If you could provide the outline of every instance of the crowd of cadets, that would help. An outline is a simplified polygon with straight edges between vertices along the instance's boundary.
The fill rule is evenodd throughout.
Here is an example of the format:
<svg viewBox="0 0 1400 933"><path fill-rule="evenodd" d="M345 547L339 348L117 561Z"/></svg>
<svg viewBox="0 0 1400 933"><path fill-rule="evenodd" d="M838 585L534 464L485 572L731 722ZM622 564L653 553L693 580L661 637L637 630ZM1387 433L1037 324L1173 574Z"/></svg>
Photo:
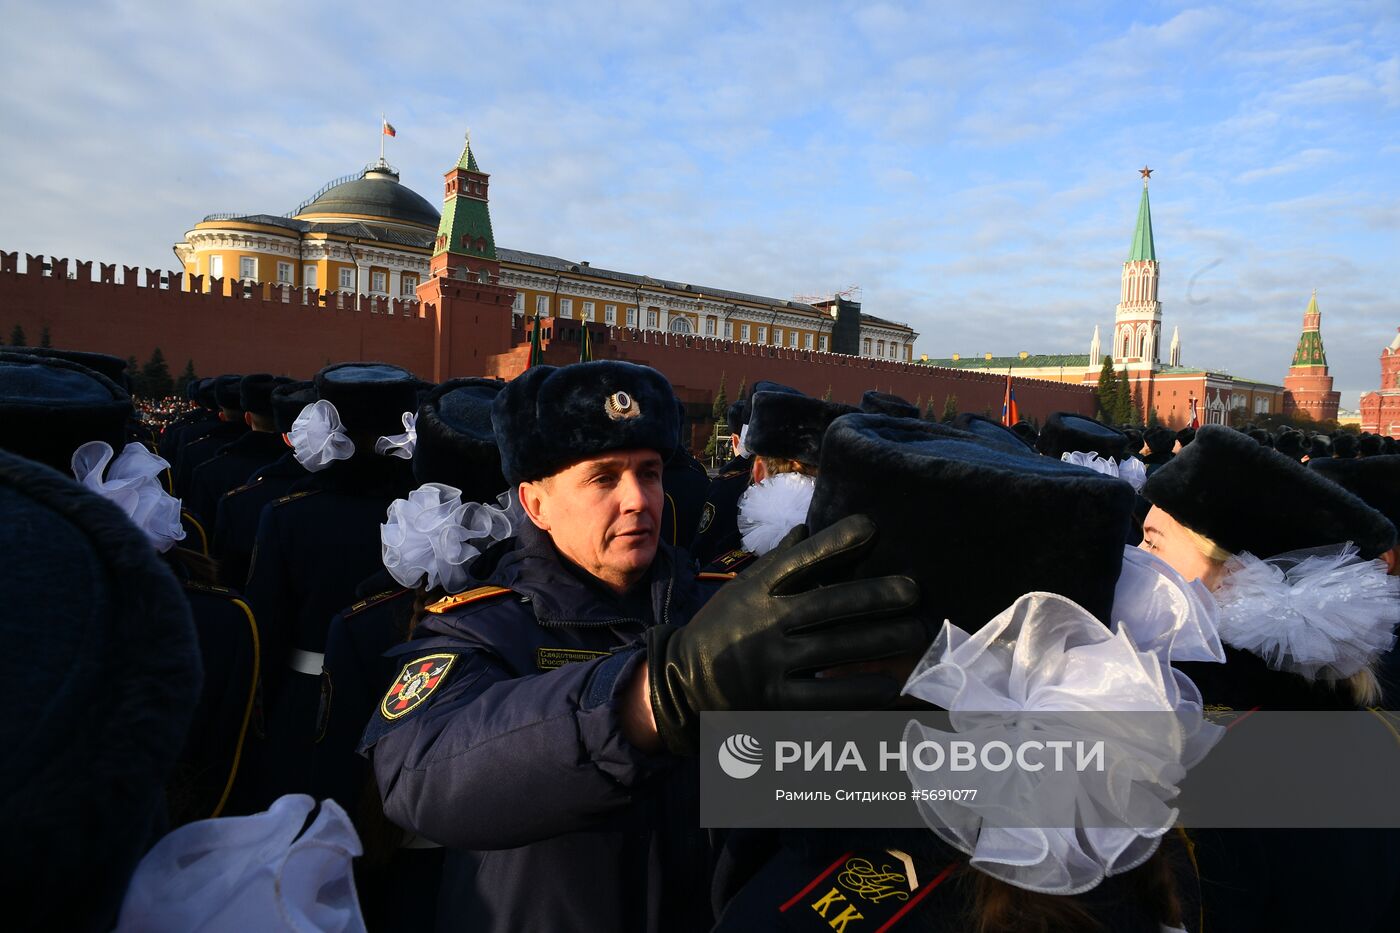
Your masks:
<svg viewBox="0 0 1400 933"><path fill-rule="evenodd" d="M355 878L368 929L835 929L826 910L776 911L845 851L899 851L934 877L947 861L960 883L895 919L910 929L1351 929L1392 929L1400 914L1394 834L1202 833L1194 844L1174 835L1147 864L1072 898L1048 897L990 881L929 833L700 833L688 769L671 759L693 754L699 709L881 706L899 693L885 678L837 679L810 696L793 685L783 647L720 668L737 627L775 618L793 610L798 548L807 567L858 565L872 581L858 612L877 619L919 606L915 658L944 618L973 631L1023 593L1046 589L1069 597L1107 621L1123 546L1141 543L1185 575L1199 559L1203 581L1243 550L1260 557L1346 541L1394 568L1400 465L1392 438L1223 429L1122 431L1070 413L1051 415L1041 432L964 413L950 425L929 425L908 401L871 390L853 407L764 381L728 412L734 456L711 478L680 441L684 411L659 373L619 362L533 368L517 380L455 379L435 386L386 363L337 363L304 382L261 374L195 380L184 405L131 405L121 360L89 352L38 350L0 352L5 488L50 504L56 474L23 472L34 462L73 477L73 450L90 441L150 447L165 462L157 481L180 502L177 530L124 505L149 540L156 544L195 624L193 641L152 630L136 654L186 685L140 701L188 709L192 725L134 776L163 790L160 806L87 838L85 858L112 888L75 927L107 925L124 876L155 834L195 820L260 812L289 792L337 801L353 818L364 847ZM629 590L607 589L587 563L559 558L559 510L547 482L580 458L636 449L658 451L664 500L658 553ZM1225 664L1184 664L1210 704L1229 708L1350 709L1382 706L1381 691L1399 688L1391 650L1346 679L1305 678L1227 643ZM866 632L806 647L832 664L908 654L909 632L870 622ZM97 677L81 665L114 638L95 620L76 628L71 665L49 657L38 667ZM648 676L652 747L618 721L626 689ZM508 529L438 548L420 534L417 557L403 536L451 522ZM159 715L93 710L91 727ZM161 585L146 581L139 612L156 619ZM1181 567L1171 559L1184 526L1196 548ZM32 739L24 747L63 762L84 760ZM48 577L60 599L77 568ZM15 612L9 634L44 612ZM41 623L51 628L75 614L61 607ZM1030 528L1047 544L1009 543ZM55 878L31 868L35 892ZM540 749L561 748L557 769ZM833 692L855 681L867 692Z"/></svg>

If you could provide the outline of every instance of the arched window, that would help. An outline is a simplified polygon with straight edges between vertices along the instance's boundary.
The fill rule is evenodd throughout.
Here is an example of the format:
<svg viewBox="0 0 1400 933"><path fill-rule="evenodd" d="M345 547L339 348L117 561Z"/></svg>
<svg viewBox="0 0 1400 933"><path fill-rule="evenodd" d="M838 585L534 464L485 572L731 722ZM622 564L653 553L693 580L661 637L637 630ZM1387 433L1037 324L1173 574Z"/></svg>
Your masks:
<svg viewBox="0 0 1400 933"><path fill-rule="evenodd" d="M671 319L669 326L669 331L674 333L687 334L693 333L693 328L690 319L683 315L677 315Z"/></svg>

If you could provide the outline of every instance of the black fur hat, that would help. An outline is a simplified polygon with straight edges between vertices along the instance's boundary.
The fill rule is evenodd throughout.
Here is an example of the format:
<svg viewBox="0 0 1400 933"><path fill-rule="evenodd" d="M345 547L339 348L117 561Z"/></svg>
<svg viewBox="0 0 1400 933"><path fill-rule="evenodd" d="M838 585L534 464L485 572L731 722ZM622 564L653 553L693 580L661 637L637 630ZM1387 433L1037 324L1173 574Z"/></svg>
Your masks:
<svg viewBox="0 0 1400 933"><path fill-rule="evenodd" d="M748 421L750 406L748 401L743 398L734 402L728 407L726 419L727 426L732 434L739 434Z"/></svg>
<svg viewBox="0 0 1400 933"><path fill-rule="evenodd" d="M130 394L130 383L126 361L114 355L97 352L38 347L15 347L6 349L6 352L26 353L64 360L83 366L106 377Z"/></svg>
<svg viewBox="0 0 1400 933"><path fill-rule="evenodd" d="M395 365L373 362L345 362L326 367L316 374L314 381L320 399L333 404L347 433L351 435L377 436L403 433L403 413L416 411L419 382L412 373Z"/></svg>
<svg viewBox="0 0 1400 933"><path fill-rule="evenodd" d="M492 420L505 477L513 485L551 475L576 462L611 450L652 449L668 460L675 452L679 427L672 386L658 370L628 362L607 360L573 364L564 367L534 366L506 385L493 402Z"/></svg>
<svg viewBox="0 0 1400 933"><path fill-rule="evenodd" d="M924 617L936 626L946 618L970 631L982 626L1026 592L1049 591L1068 597L1108 623L1134 504L1133 487L1121 480L1050 458L1022 455L972 434L919 421L861 414L837 418L827 433L807 525L814 533L851 514L867 514L877 526L876 541L853 575L905 574L919 582ZM1051 530L1008 542L1008 528Z"/></svg>
<svg viewBox="0 0 1400 933"><path fill-rule="evenodd" d="M278 432L284 434L290 431L297 417L306 406L313 403L318 399L314 383L310 381L291 381L274 387L269 398L275 423Z"/></svg>
<svg viewBox="0 0 1400 933"><path fill-rule="evenodd" d="M1400 456L1383 455L1374 457L1346 460L1323 458L1309 461L1308 466L1326 478L1342 486L1384 515L1400 529Z"/></svg>
<svg viewBox="0 0 1400 933"><path fill-rule="evenodd" d="M1014 432L1029 446L1033 449L1037 449L1037 445L1039 433L1034 426L1025 420L1021 420L1011 426L1010 430Z"/></svg>
<svg viewBox="0 0 1400 933"><path fill-rule="evenodd" d="M242 376L234 374L220 375L214 379L214 397L219 408L237 411L241 411L241 386Z"/></svg>
<svg viewBox="0 0 1400 933"><path fill-rule="evenodd" d="M1310 458L1315 459L1332 456L1332 441L1329 435L1322 434L1314 434L1308 441L1307 452Z"/></svg>
<svg viewBox="0 0 1400 933"><path fill-rule="evenodd" d="M239 390L240 394L239 410L261 416L273 416L272 393L279 386L294 382L289 377L279 376L275 377L270 374L260 373L242 377Z"/></svg>
<svg viewBox="0 0 1400 933"><path fill-rule="evenodd" d="M1274 447L1278 452L1295 460L1301 461L1306 452L1303 436L1301 432L1292 430L1284 430L1277 436Z"/></svg>
<svg viewBox="0 0 1400 933"><path fill-rule="evenodd" d="M89 441L105 441L118 453L125 447L126 423L135 414L130 397L111 380L79 364L41 355L0 353L0 447L49 466L70 476L73 451Z"/></svg>
<svg viewBox="0 0 1400 933"><path fill-rule="evenodd" d="M1176 433L1176 438L1183 448L1194 441L1196 434L1196 429L1188 427L1180 429Z"/></svg>
<svg viewBox="0 0 1400 933"><path fill-rule="evenodd" d="M1333 457L1349 459L1357 456L1359 446L1357 436L1353 434L1344 432L1338 434L1332 439L1331 450Z"/></svg>
<svg viewBox="0 0 1400 933"><path fill-rule="evenodd" d="M1272 449L1275 443L1274 438L1267 430L1257 428L1253 428L1246 432L1248 436L1261 446Z"/></svg>
<svg viewBox="0 0 1400 933"><path fill-rule="evenodd" d="M462 378L446 381L431 392L418 411L416 422L417 439L412 460L413 474L419 485L430 482L441 483L461 490L465 501L492 502L508 486L501 471L500 456L492 423L492 405L505 384L499 380L480 378Z"/></svg>
<svg viewBox="0 0 1400 933"><path fill-rule="evenodd" d="M983 416L965 412L957 414L952 423L953 428L976 435L989 442L1004 447L1010 452L1025 455L1033 455L1034 451L1021 434Z"/></svg>
<svg viewBox="0 0 1400 933"><path fill-rule="evenodd" d="M885 414L898 417L919 418L921 414L916 406L899 396L868 389L862 396L859 407L862 412L874 414Z"/></svg>
<svg viewBox="0 0 1400 933"><path fill-rule="evenodd" d="M761 392L775 392L793 395L805 395L801 391L789 386L775 382L766 380L761 380L756 382L749 394L750 403L754 396Z"/></svg>
<svg viewBox="0 0 1400 933"><path fill-rule="evenodd" d="M219 408L216 392L217 377L209 377L200 380L194 394L194 400L203 408L217 412Z"/></svg>
<svg viewBox="0 0 1400 933"><path fill-rule="evenodd" d="M1398 446L1395 438L1388 436L1382 436L1382 445L1383 455L1393 455L1400 454L1400 444Z"/></svg>
<svg viewBox="0 0 1400 933"><path fill-rule="evenodd" d="M839 416L859 411L852 406L809 397L804 395L762 391L753 396L745 444L747 449L758 456L792 460L815 467L820 459L823 436L831 423Z"/></svg>
<svg viewBox="0 0 1400 933"><path fill-rule="evenodd" d="M1065 452L1093 452L1104 458L1120 459L1125 455L1128 439L1122 432L1087 417L1072 412L1055 412L1048 417L1038 439L1038 451L1044 455L1058 460Z"/></svg>
<svg viewBox="0 0 1400 933"><path fill-rule="evenodd" d="M1181 523L1233 553L1247 551L1262 559L1289 551L1354 541L1365 559L1372 559L1393 545L1396 532L1390 521L1359 499L1310 469L1224 425L1202 427L1191 445L1150 476L1141 494Z"/></svg>
<svg viewBox="0 0 1400 933"><path fill-rule="evenodd" d="M1382 455L1383 449L1382 439L1377 435L1365 433L1358 438L1358 455L1361 457L1372 457Z"/></svg>
<svg viewBox="0 0 1400 933"><path fill-rule="evenodd" d="M1152 454L1159 457L1172 454L1177 438L1175 432L1160 426L1147 429L1144 433L1144 439Z"/></svg>
<svg viewBox="0 0 1400 933"><path fill-rule="evenodd" d="M1125 455L1139 455L1144 445L1144 436L1143 432L1133 427L1126 427L1122 429L1126 442Z"/></svg>
<svg viewBox="0 0 1400 933"><path fill-rule="evenodd" d="M134 866L167 827L164 793L200 697L201 660L187 602L179 584L143 534L116 505L45 466L0 451L0 552L6 555L5 573L0 576L0 636L7 648L0 656L0 681L6 685L10 708L0 728L6 761L0 772L0 863L5 864L6 924L13 929L110 930ZM81 896L60 896L73 891L74 879L83 879Z"/></svg>

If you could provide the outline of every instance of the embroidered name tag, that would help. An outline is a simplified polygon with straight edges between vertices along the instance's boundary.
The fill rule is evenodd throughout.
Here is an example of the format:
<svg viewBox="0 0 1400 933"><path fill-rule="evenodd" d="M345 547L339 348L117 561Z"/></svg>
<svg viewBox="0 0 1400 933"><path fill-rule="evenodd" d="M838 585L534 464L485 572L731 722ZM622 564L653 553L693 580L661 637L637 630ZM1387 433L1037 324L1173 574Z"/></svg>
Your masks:
<svg viewBox="0 0 1400 933"><path fill-rule="evenodd" d="M541 671L550 671L571 663L591 661L596 658L608 656L609 652L549 647L541 647L536 649L536 660L537 668Z"/></svg>

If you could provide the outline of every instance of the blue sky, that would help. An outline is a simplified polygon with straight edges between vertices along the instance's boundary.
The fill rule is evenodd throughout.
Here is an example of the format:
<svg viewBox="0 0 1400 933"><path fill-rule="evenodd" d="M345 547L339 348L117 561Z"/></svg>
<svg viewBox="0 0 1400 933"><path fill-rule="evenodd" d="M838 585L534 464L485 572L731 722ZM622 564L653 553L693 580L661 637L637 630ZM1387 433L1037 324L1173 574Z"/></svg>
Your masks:
<svg viewBox="0 0 1400 933"><path fill-rule="evenodd" d="M1380 381L1377 357L1400 323L1395 273L1400 244L1400 3L1288 1L1202 6L1172 3L396 3L0 3L0 103L7 167L0 177L0 249L174 267L170 245L209 211L286 212L326 181L375 159L381 110L399 130L387 153L407 184L435 202L467 126L491 185L497 243L662 277L785 297L860 285L867 312L912 323L921 353L1086 352L1095 323L1108 339L1140 190L1136 168L1149 164L1166 331L1180 325L1186 362L1281 383L1311 289L1318 289L1326 348L1346 406Z"/></svg>

